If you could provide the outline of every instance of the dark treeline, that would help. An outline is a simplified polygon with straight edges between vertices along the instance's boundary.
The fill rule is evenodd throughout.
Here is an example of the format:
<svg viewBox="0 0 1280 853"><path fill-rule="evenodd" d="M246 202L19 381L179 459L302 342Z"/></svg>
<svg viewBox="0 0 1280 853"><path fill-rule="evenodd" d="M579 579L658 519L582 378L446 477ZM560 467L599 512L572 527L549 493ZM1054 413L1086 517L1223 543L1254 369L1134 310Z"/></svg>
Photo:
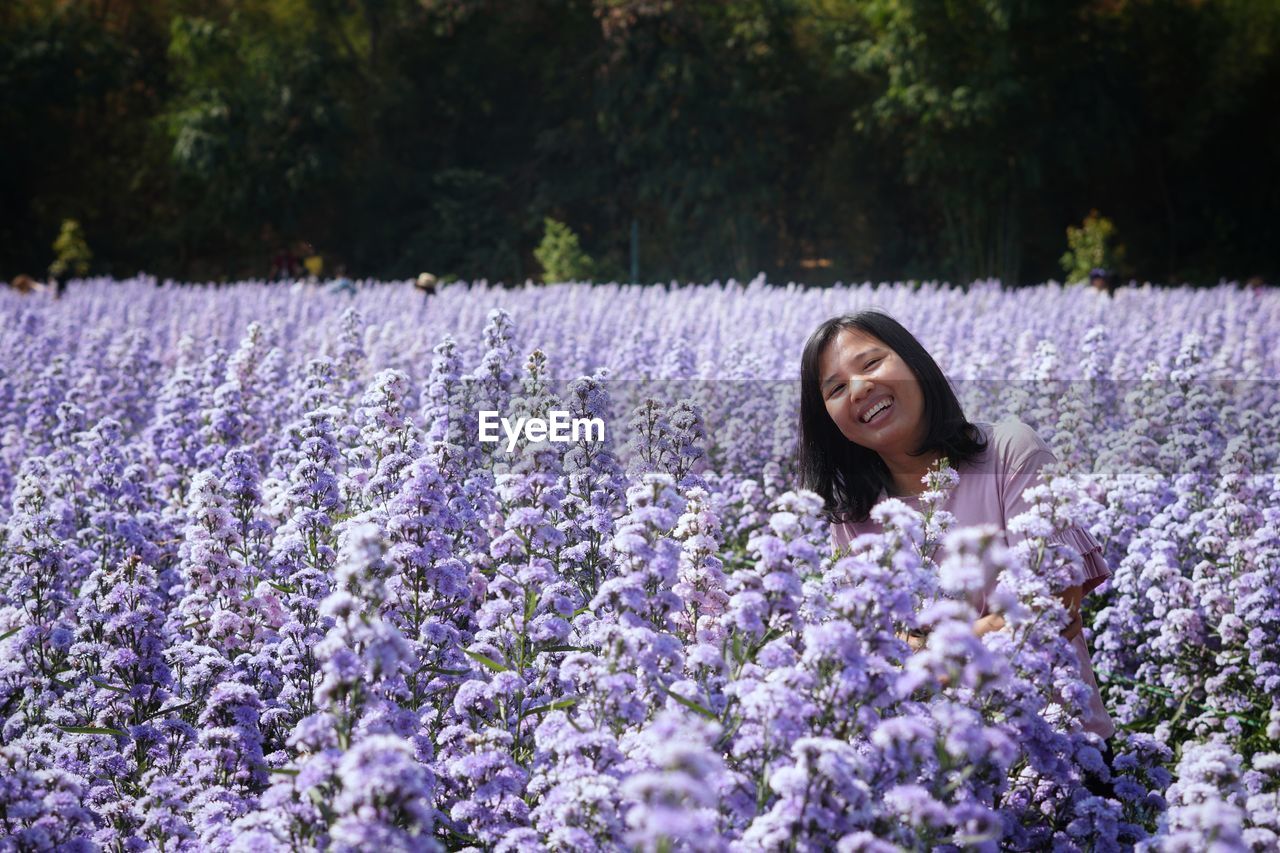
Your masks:
<svg viewBox="0 0 1280 853"><path fill-rule="evenodd" d="M1280 273L1280 54L1280 5L1270 0L866 0L243 0L24 0L0 6L0 277L47 270L61 221L77 218L94 254L92 272L183 277L264 276L275 250L305 240L334 267L358 276L407 277L421 271L510 282L540 275L533 257L547 215L567 223L612 279L628 277L634 222L642 281L747 278L764 269L771 279L808 281L999 277L1020 284L1061 277L1066 230L1095 208L1115 223L1128 274L1141 280L1206 282Z"/></svg>

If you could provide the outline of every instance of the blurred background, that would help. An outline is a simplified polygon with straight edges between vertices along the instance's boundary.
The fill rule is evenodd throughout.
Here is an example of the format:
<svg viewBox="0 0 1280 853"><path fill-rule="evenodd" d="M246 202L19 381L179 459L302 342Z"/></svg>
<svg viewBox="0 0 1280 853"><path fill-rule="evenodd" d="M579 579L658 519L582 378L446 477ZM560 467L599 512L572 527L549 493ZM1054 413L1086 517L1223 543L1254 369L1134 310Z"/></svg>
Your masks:
<svg viewBox="0 0 1280 853"><path fill-rule="evenodd" d="M420 273L512 283L550 276L639 281L746 279L763 270L773 282L999 278L1007 285L1080 278L1093 266L1152 282L1274 281L1280 270L1280 4L1271 0L986 0L745 0L739 2L636 0L152 0L22 0L0 6L0 276L60 274L155 275L205 280L315 273L404 279Z"/></svg>

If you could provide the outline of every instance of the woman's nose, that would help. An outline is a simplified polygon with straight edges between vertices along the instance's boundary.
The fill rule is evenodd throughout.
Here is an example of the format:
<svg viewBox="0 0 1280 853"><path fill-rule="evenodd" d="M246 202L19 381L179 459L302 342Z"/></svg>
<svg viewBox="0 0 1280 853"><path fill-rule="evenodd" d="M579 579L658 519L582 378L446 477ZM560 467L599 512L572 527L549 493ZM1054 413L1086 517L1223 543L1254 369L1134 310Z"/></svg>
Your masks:
<svg viewBox="0 0 1280 853"><path fill-rule="evenodd" d="M859 378L850 378L848 385L850 399L856 402L866 396L871 386L871 383Z"/></svg>

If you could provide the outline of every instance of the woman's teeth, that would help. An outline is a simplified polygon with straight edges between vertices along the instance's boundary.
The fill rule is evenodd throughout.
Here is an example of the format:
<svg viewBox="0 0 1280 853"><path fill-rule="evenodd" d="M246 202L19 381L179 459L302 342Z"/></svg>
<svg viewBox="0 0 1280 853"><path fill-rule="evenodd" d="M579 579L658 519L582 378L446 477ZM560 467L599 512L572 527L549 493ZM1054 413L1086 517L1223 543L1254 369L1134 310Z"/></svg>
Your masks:
<svg viewBox="0 0 1280 853"><path fill-rule="evenodd" d="M883 412L887 410L892 404L892 400L886 400L877 404L876 407L863 418L863 423L869 423Z"/></svg>

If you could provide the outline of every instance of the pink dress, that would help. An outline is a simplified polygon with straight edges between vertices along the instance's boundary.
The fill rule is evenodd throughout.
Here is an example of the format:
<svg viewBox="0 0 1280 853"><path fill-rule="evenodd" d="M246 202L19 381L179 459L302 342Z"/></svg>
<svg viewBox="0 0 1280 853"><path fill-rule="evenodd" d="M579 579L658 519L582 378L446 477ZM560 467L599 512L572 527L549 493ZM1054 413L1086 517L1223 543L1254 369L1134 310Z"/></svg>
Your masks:
<svg viewBox="0 0 1280 853"><path fill-rule="evenodd" d="M1003 531L1006 544L1013 546L1024 536L1007 531L1007 521L1030 508L1022 497L1024 490L1035 484L1041 467L1055 458L1049 448L1030 426L1013 418L996 424L975 423L988 442L987 449L972 460L958 467L959 481L942 506L957 519L952 529L986 523L995 525ZM1087 594L1111 575L1102 555L1100 543L1087 531L1077 525L1073 525L1053 538L1072 547L1083 559L1085 578L1081 589ZM1103 705L1092 669L1089 651L1083 634L1078 634L1071 642L1078 656L1083 680L1091 687L1091 698L1083 722L1086 729L1107 739L1116 730ZM836 546L844 547L856 536L881 530L878 523L869 519L864 522L831 525ZM994 590L995 580L982 594L979 611L986 615L985 598ZM918 496L899 498L912 508L919 509ZM877 502L886 499L883 490Z"/></svg>

